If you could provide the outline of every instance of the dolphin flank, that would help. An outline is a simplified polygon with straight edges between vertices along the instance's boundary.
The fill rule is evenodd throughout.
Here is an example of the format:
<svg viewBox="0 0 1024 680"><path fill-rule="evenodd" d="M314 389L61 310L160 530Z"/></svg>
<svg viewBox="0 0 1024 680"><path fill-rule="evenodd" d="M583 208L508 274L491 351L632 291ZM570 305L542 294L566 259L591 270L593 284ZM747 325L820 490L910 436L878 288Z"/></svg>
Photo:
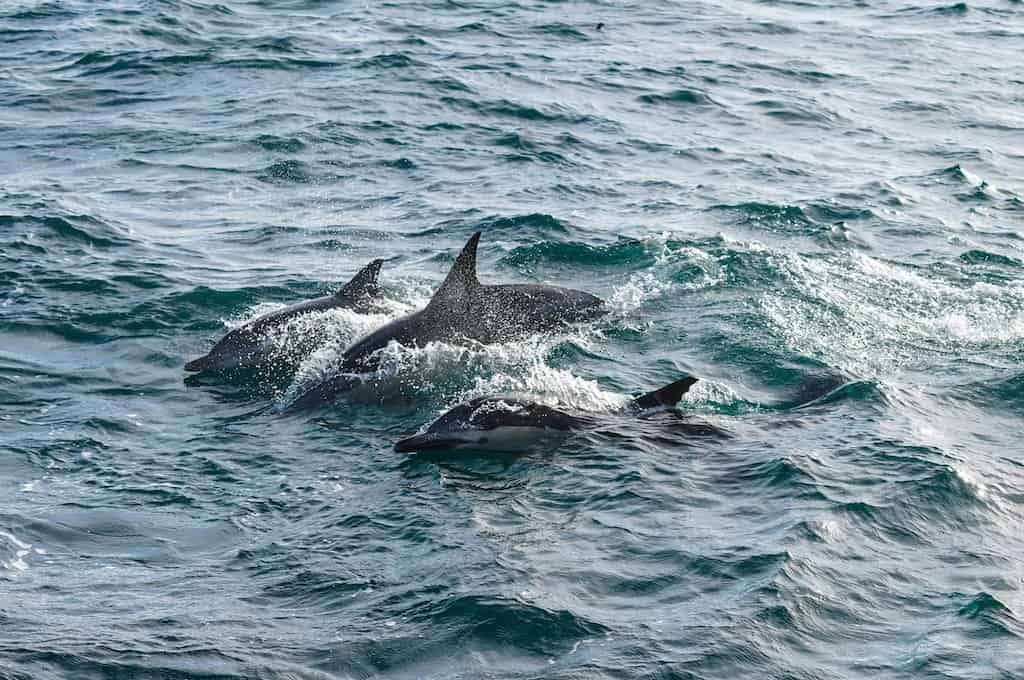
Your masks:
<svg viewBox="0 0 1024 680"><path fill-rule="evenodd" d="M376 368L377 352L393 341L405 346L424 345L430 342L476 342L487 344L512 341L570 323L592 320L607 313L607 308L600 298L582 291L555 286L528 284L484 285L477 279L476 256L481 232L475 232L466 244L441 285L425 308L387 324L354 343L343 355L341 371L347 373L365 372ZM332 402L339 391L320 383L293 402L307 406ZM352 385L350 380L334 381L340 390Z"/></svg>
<svg viewBox="0 0 1024 680"><path fill-rule="evenodd" d="M228 333L204 356L187 363L184 368L189 372L215 371L262 366L269 362L275 350L270 333L290 321L305 314L340 308L346 308L362 312L372 308L372 300L379 292L377 281L383 260L377 259L367 265L335 294L295 304L280 310L261 316ZM315 346L315 342L308 343Z"/></svg>
<svg viewBox="0 0 1024 680"><path fill-rule="evenodd" d="M601 417L595 414L575 414L534 402L512 397L489 396L475 399L456 406L439 417L423 433L401 440L394 445L395 451L405 453L466 448L490 451L519 451L541 443L556 444L573 432L594 427L600 423ZM674 406L698 379L687 376L655 391L634 399L616 413L620 414L638 414L658 408Z"/></svg>

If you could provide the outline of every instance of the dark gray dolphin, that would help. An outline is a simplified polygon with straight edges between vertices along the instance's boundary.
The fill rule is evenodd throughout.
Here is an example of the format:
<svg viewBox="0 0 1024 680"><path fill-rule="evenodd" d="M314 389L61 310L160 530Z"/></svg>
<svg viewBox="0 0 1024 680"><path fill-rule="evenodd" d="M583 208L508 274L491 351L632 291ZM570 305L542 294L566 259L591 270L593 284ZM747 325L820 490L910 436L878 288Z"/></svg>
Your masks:
<svg viewBox="0 0 1024 680"><path fill-rule="evenodd" d="M415 452L469 448L486 451L521 451L541 443L556 444L573 432L596 427L610 415L638 414L658 408L674 406L697 380L688 376L635 399L614 414L576 414L537 403L513 397L492 396L478 398L456 406L439 417L422 433L399 441L393 447L398 452Z"/></svg>
<svg viewBox="0 0 1024 680"><path fill-rule="evenodd" d="M227 370L237 368L249 368L265 365L273 355L275 348L270 333L288 322L302 315L339 308L348 308L361 313L372 309L372 300L379 292L377 280L383 260L377 259L368 264L335 294L295 304L280 310L261 316L230 332L219 341L207 355L187 363L184 370L192 372ZM315 346L317 337L310 337L303 345Z"/></svg>
<svg viewBox="0 0 1024 680"><path fill-rule="evenodd" d="M511 341L556 328L565 324L595 319L608 311L601 298L582 291L554 286L526 284L486 285L479 283L476 271L476 254L481 232L476 232L467 242L442 284L424 309L393 321L359 340L344 352L340 374L330 377L308 389L289 405L288 410L329 403L342 391L351 388L353 381L350 375L373 370L377 364L377 352L393 341L405 346L423 346L430 342L476 342L487 344Z"/></svg>

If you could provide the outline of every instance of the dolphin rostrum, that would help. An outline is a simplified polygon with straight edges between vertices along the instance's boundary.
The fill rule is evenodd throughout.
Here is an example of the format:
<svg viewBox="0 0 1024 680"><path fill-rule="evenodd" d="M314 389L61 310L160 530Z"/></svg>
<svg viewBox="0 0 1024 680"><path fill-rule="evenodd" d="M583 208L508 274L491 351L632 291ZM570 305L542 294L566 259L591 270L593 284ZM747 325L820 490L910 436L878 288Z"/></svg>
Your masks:
<svg viewBox="0 0 1024 680"><path fill-rule="evenodd" d="M489 396L474 399L456 406L439 417L424 432L402 440L394 444L395 451L404 453L465 448L486 451L521 451L541 443L556 444L574 432L599 426L603 418L597 414L573 413L516 397ZM632 400L619 410L617 414L640 414L661 407L673 407L697 380L687 376L660 389Z"/></svg>
<svg viewBox="0 0 1024 680"><path fill-rule="evenodd" d="M377 352L392 342L407 346L420 346L439 341L454 343L476 342L487 344L516 340L570 323L591 320L608 312L601 298L582 291L554 286L530 284L484 285L478 280L476 270L477 247L482 232L475 232L466 244L443 282L425 308L389 323L359 340L343 353L341 372L311 387L288 406L288 410L329 403L341 392L352 387L355 374L367 372L377 367Z"/></svg>
<svg viewBox="0 0 1024 680"><path fill-rule="evenodd" d="M185 366L185 370L190 372L227 370L238 368L251 368L265 365L275 353L275 344L272 337L273 331L302 315L344 307L361 313L372 309L372 300L379 292L377 280L383 260L377 259L367 265L335 294L295 304L259 317L231 331L218 342L207 355L189 362ZM316 337L310 337L303 345L315 346Z"/></svg>

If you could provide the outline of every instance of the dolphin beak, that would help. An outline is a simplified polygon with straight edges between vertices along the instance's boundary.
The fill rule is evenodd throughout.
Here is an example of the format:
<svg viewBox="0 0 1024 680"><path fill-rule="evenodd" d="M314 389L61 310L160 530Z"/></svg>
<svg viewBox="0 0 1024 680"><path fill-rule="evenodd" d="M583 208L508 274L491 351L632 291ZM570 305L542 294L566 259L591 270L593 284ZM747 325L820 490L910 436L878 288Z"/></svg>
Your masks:
<svg viewBox="0 0 1024 680"><path fill-rule="evenodd" d="M454 449L461 445L465 445L467 442L463 440L434 433L424 433L400 440L394 446L395 452L406 453Z"/></svg>

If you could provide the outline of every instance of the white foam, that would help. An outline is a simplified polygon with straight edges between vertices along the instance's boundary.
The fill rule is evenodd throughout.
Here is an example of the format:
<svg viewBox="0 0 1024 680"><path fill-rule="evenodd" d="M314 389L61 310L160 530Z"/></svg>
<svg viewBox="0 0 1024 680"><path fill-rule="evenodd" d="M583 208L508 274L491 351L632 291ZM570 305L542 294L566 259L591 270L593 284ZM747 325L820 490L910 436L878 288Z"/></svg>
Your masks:
<svg viewBox="0 0 1024 680"><path fill-rule="evenodd" d="M0 531L0 567L7 575L12 576L28 570L29 565L25 558L32 554L32 545L21 540L9 532Z"/></svg>
<svg viewBox="0 0 1024 680"><path fill-rule="evenodd" d="M25 288L23 284L18 283L15 287L9 294L2 304L0 302L0 306L9 306L19 297L25 293Z"/></svg>
<svg viewBox="0 0 1024 680"><path fill-rule="evenodd" d="M698 380L683 396L681 400L691 406L710 404L734 404L742 400L740 396L727 385L708 380Z"/></svg>
<svg viewBox="0 0 1024 680"><path fill-rule="evenodd" d="M665 294L672 288L672 284L660 280L651 272L641 272L632 275L626 283L614 289L607 302L608 306L613 313L628 314L637 310L647 301Z"/></svg>
<svg viewBox="0 0 1024 680"><path fill-rule="evenodd" d="M973 470L964 463L960 462L951 466L954 473L959 479L971 492L977 498L984 501L990 498L988 487L977 475Z"/></svg>
<svg viewBox="0 0 1024 680"><path fill-rule="evenodd" d="M421 393L434 392L436 397L450 405L477 397L498 394L529 394L532 399L551 405L559 404L582 410L604 411L622 404L622 397L602 390L596 382L577 377L568 371L551 367L546 362L547 355L558 344L569 342L585 346L589 344L586 328L579 328L576 332L557 336L534 336L521 341L490 345L475 343L467 346L436 342L429 343L423 347L407 347L392 342L383 351L377 378L385 384L376 386L379 394L397 386L412 386Z"/></svg>
<svg viewBox="0 0 1024 680"><path fill-rule="evenodd" d="M643 240L649 249L654 251L655 263L653 269L632 274L625 283L615 288L608 297L607 304L617 322L630 327L636 328L629 318L648 302L665 297L674 292L702 290L719 284L724 280L724 273L716 258L707 252L691 246L673 246L672 239L676 235L668 230ZM672 281L672 270L681 262L696 264L703 273L697 280L681 283Z"/></svg>
<svg viewBox="0 0 1024 680"><path fill-rule="evenodd" d="M1024 287L983 283L961 288L909 268L878 260L862 253L821 256L786 253L777 255L777 260L793 291L764 293L760 307L792 350L820 358L855 375L879 379L904 366L927 367L930 356L974 352L980 347L1024 340Z"/></svg>

